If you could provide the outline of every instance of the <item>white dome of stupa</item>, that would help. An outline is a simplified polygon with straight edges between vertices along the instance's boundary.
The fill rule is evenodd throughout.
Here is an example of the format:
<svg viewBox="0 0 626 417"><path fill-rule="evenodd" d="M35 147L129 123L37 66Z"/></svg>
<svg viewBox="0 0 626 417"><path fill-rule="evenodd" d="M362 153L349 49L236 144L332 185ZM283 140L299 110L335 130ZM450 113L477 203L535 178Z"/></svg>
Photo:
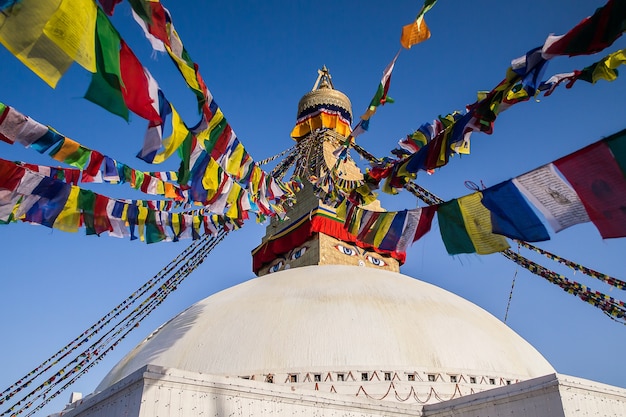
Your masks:
<svg viewBox="0 0 626 417"><path fill-rule="evenodd" d="M372 268L336 265L325 265L291 269L253 279L215 294L193 305L162 326L134 349L110 371L95 391L101 391L147 364L201 373L258 379L270 375L307 375L316 373L326 379L338 373L369 375L386 371L416 373L418 380L432 380L430 375L456 375L468 382L477 378L504 379L508 383L553 373L554 369L536 349L494 316L472 303L443 289L401 274ZM276 382L302 382L297 379Z"/></svg>

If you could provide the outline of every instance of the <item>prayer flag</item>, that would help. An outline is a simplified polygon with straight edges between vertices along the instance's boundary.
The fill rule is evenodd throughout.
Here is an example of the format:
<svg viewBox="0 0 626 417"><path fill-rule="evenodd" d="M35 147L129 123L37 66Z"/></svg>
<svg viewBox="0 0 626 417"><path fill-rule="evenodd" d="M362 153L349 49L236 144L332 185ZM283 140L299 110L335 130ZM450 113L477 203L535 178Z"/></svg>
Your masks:
<svg viewBox="0 0 626 417"><path fill-rule="evenodd" d="M71 1L62 1L58 8L44 27L44 34L62 50L67 55L88 71L96 73L95 42L96 20L98 8L93 0L73 0Z"/></svg>
<svg viewBox="0 0 626 417"><path fill-rule="evenodd" d="M603 238L609 238L626 237L626 178L614 158L607 144L601 141L595 143L554 162L554 164L565 177L579 196L591 220L599 231Z"/></svg>
<svg viewBox="0 0 626 417"><path fill-rule="evenodd" d="M402 46L406 49L410 49L414 45L422 42L430 38L431 34L429 29L424 19L423 15L417 18L413 23L403 26L401 36L400 42Z"/></svg>
<svg viewBox="0 0 626 417"><path fill-rule="evenodd" d="M149 79L144 68L134 54L123 40L120 40L121 44L120 57L120 63L121 75L123 83L122 90L123 97L126 104L129 109L141 117L155 124L162 124L162 119L154 107L154 100L150 94Z"/></svg>
<svg viewBox="0 0 626 417"><path fill-rule="evenodd" d="M57 217L53 225L53 228L67 232L77 232L80 224L81 214L78 207L78 203L80 188L75 186L72 186L66 202L62 210Z"/></svg>
<svg viewBox="0 0 626 417"><path fill-rule="evenodd" d="M23 196L15 191L0 189L0 223L3 224L10 222L14 217L14 212L22 197Z"/></svg>
<svg viewBox="0 0 626 417"><path fill-rule="evenodd" d="M482 203L491 213L491 220L493 229L493 233L503 235L512 239L517 239L529 242L545 241L550 239L548 232L511 180L509 180L483 190L482 191Z"/></svg>
<svg viewBox="0 0 626 417"><path fill-rule="evenodd" d="M163 149L158 152L151 161L146 161L155 164L162 163L172 155L183 143L185 139L190 133L188 129L180 116L173 106L171 106L172 118L172 132L170 136L163 140L162 145Z"/></svg>
<svg viewBox="0 0 626 417"><path fill-rule="evenodd" d="M48 128L48 132L31 144L31 148L35 150L41 154L45 153L48 149L64 139L62 135L55 131L51 128Z"/></svg>
<svg viewBox="0 0 626 417"><path fill-rule="evenodd" d="M587 67L580 71L576 78L591 83L595 83L599 80L614 81L618 75L617 67L626 63L626 49L622 49L607 56L601 60Z"/></svg>
<svg viewBox="0 0 626 417"><path fill-rule="evenodd" d="M626 3L622 0L609 0L605 5L597 9L593 15L584 19L564 35L558 36L550 35L547 39L543 47L543 54L544 58L549 59L555 56L564 55L572 56L593 54L602 50L611 45L616 39L620 37L626 28Z"/></svg>
<svg viewBox="0 0 626 417"><path fill-rule="evenodd" d="M521 193L543 214L548 222L555 232L558 232L573 225L590 221L589 217L581 201L576 193L568 184L563 181L555 171L554 165L549 164L517 177L512 180Z"/></svg>
<svg viewBox="0 0 626 417"><path fill-rule="evenodd" d="M122 92L122 82L120 64L120 56L121 40L117 31L114 29L109 20L100 9L98 9L96 29L95 49L96 63L96 70L92 75L91 82L85 95L86 99L102 107L112 113L118 115L128 121L129 119L129 110L125 102Z"/></svg>
<svg viewBox="0 0 626 417"><path fill-rule="evenodd" d="M43 177L37 186L33 189L32 194L40 198L28 209L25 215L26 221L43 225L47 227L52 228L57 217L63 209L71 190L71 186L49 177Z"/></svg>
<svg viewBox="0 0 626 417"><path fill-rule="evenodd" d="M0 158L0 189L4 189L12 191L16 189L20 183L20 182L26 171L25 169L19 166L12 162Z"/></svg>
<svg viewBox="0 0 626 417"><path fill-rule="evenodd" d="M414 22L403 27L400 42L404 48L409 49L414 45L424 41L430 38L431 34L424 19L424 14L434 6L437 0L425 0L424 5L423 5Z"/></svg>
<svg viewBox="0 0 626 417"><path fill-rule="evenodd" d="M375 95L372 99L368 108L365 114L361 116L361 119L367 120L375 113L378 106L383 105L387 102L394 102L388 95L388 91L390 86L390 82L393 69L396 61L399 55L399 51L393 59L384 70L382 79Z"/></svg>
<svg viewBox="0 0 626 417"><path fill-rule="evenodd" d="M0 118L0 139L10 144L17 142L27 147L38 140L48 132L48 128L40 123L22 114L13 108L7 106L2 114Z"/></svg>
<svg viewBox="0 0 626 417"><path fill-rule="evenodd" d="M469 253L488 254L503 251L509 247L505 238L492 233L492 228L490 212L480 203L481 193L477 192L461 198L440 204L438 208L438 214L440 229L444 243L449 254Z"/></svg>
<svg viewBox="0 0 626 417"><path fill-rule="evenodd" d="M19 8L17 7L5 10L0 15L0 42L25 65L49 85L54 88L62 76L74 61L44 33L44 28L60 7L62 0L22 0Z"/></svg>

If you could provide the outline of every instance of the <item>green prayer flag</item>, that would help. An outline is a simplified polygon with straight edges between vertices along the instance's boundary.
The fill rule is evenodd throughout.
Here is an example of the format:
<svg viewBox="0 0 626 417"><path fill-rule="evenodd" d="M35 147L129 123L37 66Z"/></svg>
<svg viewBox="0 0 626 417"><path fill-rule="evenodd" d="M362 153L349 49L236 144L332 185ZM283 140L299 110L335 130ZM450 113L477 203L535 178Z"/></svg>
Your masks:
<svg viewBox="0 0 626 417"><path fill-rule="evenodd" d="M96 194L90 190L80 189L78 197L78 209L82 211L83 221L85 228L86 235L92 235L96 234L94 218L94 214L96 198Z"/></svg>
<svg viewBox="0 0 626 417"><path fill-rule="evenodd" d="M92 74L91 82L85 95L86 99L123 118L127 121L129 120L129 110L124 100L121 89L122 83L120 65L120 38L118 33L111 24L109 20L102 10L98 9L96 28L96 65L97 71Z"/></svg>
<svg viewBox="0 0 626 417"><path fill-rule="evenodd" d="M157 224L156 219L156 215L154 210L148 210L147 217L145 221L145 237L147 244L159 242L165 239L165 235L163 231Z"/></svg>
<svg viewBox="0 0 626 417"><path fill-rule="evenodd" d="M457 200L456 199L443 203L438 206L437 213L441 236L447 251L451 255L463 253L475 253L476 251L467 231L465 225L461 210Z"/></svg>
<svg viewBox="0 0 626 417"><path fill-rule="evenodd" d="M89 160L92 151L80 145L77 150L71 154L67 156L63 162L69 165L74 166L82 170L85 168Z"/></svg>
<svg viewBox="0 0 626 417"><path fill-rule="evenodd" d="M178 172L178 178L177 182L180 184L187 184L190 179L190 160L192 151L193 141L193 135L189 131L181 146L177 150L178 156L180 157L181 161Z"/></svg>
<svg viewBox="0 0 626 417"><path fill-rule="evenodd" d="M210 154L215 146L219 138L226 128L228 124L227 120L224 116L223 118L211 131L209 135L209 139L204 141L205 148L206 152Z"/></svg>
<svg viewBox="0 0 626 417"><path fill-rule="evenodd" d="M135 182L133 186L135 189L139 190L144 182L145 176L144 172L138 170L134 170L135 178Z"/></svg>

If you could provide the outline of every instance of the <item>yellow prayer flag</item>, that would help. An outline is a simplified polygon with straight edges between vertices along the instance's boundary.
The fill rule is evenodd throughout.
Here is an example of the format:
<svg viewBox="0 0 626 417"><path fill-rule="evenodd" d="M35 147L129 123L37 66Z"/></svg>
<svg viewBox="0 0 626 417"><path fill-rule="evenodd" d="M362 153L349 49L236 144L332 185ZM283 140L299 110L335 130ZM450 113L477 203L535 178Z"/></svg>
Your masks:
<svg viewBox="0 0 626 417"><path fill-rule="evenodd" d="M255 165L253 169L252 174L250 178L250 187L249 187L251 194L252 195L254 199L258 198L259 189L260 185L260 181L261 181L263 172L261 168L257 165Z"/></svg>
<svg viewBox="0 0 626 417"><path fill-rule="evenodd" d="M373 246L375 247L379 247L386 236L393 221L395 216L392 213L387 212L381 213L373 228L376 232L374 237Z"/></svg>
<svg viewBox="0 0 626 417"><path fill-rule="evenodd" d="M226 171L228 174L236 176L238 174L244 154L245 149L241 143L238 143L234 151L230 154L228 159L226 162Z"/></svg>
<svg viewBox="0 0 626 417"><path fill-rule="evenodd" d="M224 118L224 116L221 110L222 109L218 107L218 108L213 117L209 122L207 130L208 133L212 132L215 128Z"/></svg>
<svg viewBox="0 0 626 417"><path fill-rule="evenodd" d="M156 154L152 163L156 164L164 162L167 159L180 147L189 133L188 129L179 115L173 106L171 106L172 114L172 133L170 136L163 140L162 144L164 149Z"/></svg>
<svg viewBox="0 0 626 417"><path fill-rule="evenodd" d="M60 162L64 162L68 157L78 151L80 147L79 143L69 138L64 138L61 146L54 154L50 154L54 159Z"/></svg>
<svg viewBox="0 0 626 417"><path fill-rule="evenodd" d="M505 237L492 233L491 213L481 202L483 193L477 192L472 194L462 197L457 200L461 211L467 232L478 254L489 254L503 251L510 247Z"/></svg>
<svg viewBox="0 0 626 417"><path fill-rule="evenodd" d="M138 230L140 241L145 241L145 224L148 214L148 208L142 206L138 206L138 214L137 216Z"/></svg>
<svg viewBox="0 0 626 417"><path fill-rule="evenodd" d="M164 195L165 193L165 188L164 183L161 179L157 180L155 190L155 194L160 195Z"/></svg>
<svg viewBox="0 0 626 417"><path fill-rule="evenodd" d="M622 49L609 55L602 61L597 64L593 71L592 76L592 83L595 83L599 80L613 81L617 78L618 74L616 70L619 66L626 63L626 54L625 56L626 49Z"/></svg>
<svg viewBox="0 0 626 417"><path fill-rule="evenodd" d="M229 207L225 215L229 218L233 219L237 219L241 217L239 207L238 200L242 190L241 186L238 183L234 182L230 190L229 194L227 198L227 206Z"/></svg>
<svg viewBox="0 0 626 417"><path fill-rule="evenodd" d="M193 90L202 91L198 82L195 68L189 66L187 62L179 56L167 45L165 45L166 50L170 56L175 62L182 75L189 87L193 89Z"/></svg>
<svg viewBox="0 0 626 417"><path fill-rule="evenodd" d="M410 24L406 25L402 28L402 32L400 42L404 48L409 49L414 45L424 41L430 38L431 34L422 14L416 20Z"/></svg>
<svg viewBox="0 0 626 417"><path fill-rule="evenodd" d="M73 59L69 56L49 38L44 33L44 28L60 6L62 0L22 0L19 7L14 7L0 14L0 42L26 66L53 88L72 63Z"/></svg>
<svg viewBox="0 0 626 417"><path fill-rule="evenodd" d="M208 164L203 177L202 182L203 188L208 191L207 199L210 200L214 197L221 183L222 175L220 175L220 166L214 158L211 158Z"/></svg>
<svg viewBox="0 0 626 417"><path fill-rule="evenodd" d="M64 0L48 22L46 24L44 28L44 34L71 58L84 68L93 73L96 73L95 40L95 36L97 13L97 4L92 0Z"/></svg>
<svg viewBox="0 0 626 417"><path fill-rule="evenodd" d="M57 217L53 224L53 228L66 232L78 232L80 221L80 211L78 207L78 199L80 191L80 188L76 186L72 186L67 200L61 212Z"/></svg>

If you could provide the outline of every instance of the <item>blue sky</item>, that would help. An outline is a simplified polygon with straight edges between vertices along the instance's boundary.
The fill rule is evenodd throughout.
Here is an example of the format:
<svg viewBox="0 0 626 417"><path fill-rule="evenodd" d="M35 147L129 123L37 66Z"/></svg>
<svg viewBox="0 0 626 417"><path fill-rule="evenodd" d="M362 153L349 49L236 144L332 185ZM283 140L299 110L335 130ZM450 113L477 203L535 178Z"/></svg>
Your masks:
<svg viewBox="0 0 626 417"><path fill-rule="evenodd" d="M236 134L257 161L293 146L289 134L294 124L298 100L311 89L322 64L330 68L335 87L350 96L355 116L364 111L375 91L383 70L398 50L400 28L412 20L421 6L419 1L397 0L385 3L371 0L229 2L165 1L179 34ZM0 368L0 389L4 389L91 325L166 265L191 242L147 244L137 241L73 234L26 224L0 226L2 270ZM388 155L399 139L422 124L475 101L477 90L491 90L503 77L511 60L542 44L549 33L563 34L605 2L597 0L570 2L551 0L450 2L442 0L425 16L433 38L401 53L393 73L390 94L397 102L381 108L371 120L370 131L358 138L360 144L378 157ZM432 231L408 250L408 259L401 272L445 288L477 304L503 320L512 280L517 277L507 323L541 352L559 372L626 388L626 366L619 353L626 342L626 328L586 303L497 255L447 255L435 223ZM470 156L456 157L432 176L420 174L416 182L446 200L469 194L465 180L489 186L534 169L624 128L626 80L619 78L612 83L601 81L594 85L579 82L571 89L559 88L553 95L517 105L499 116L492 136L473 134ZM52 90L2 47L0 51L0 100L77 141L138 169L157 170L134 157L141 145L146 122L135 116L128 123L83 99L91 75L75 64ZM48 414L63 407L71 391L91 392L109 369L153 329L189 305L217 291L252 278L250 251L259 243L265 227L250 220L242 230L232 233L153 315L81 380L43 411ZM591 223L564 230L539 246L578 263L624 280L626 239L603 240ZM198 120L194 99L167 56L152 53L125 2L117 7L113 22L146 67L190 126ZM573 58L560 57L550 61L545 76L585 67L612 51L626 47L626 39L619 39L611 48L593 56ZM594 289L624 300L624 292L522 250L521 254ZM32 150L0 143L0 158L55 166L57 162ZM416 198L407 193L382 199L389 210L416 207ZM129 186L100 185L93 190L114 197L131 197ZM171 169L178 164L174 161L162 169Z"/></svg>

